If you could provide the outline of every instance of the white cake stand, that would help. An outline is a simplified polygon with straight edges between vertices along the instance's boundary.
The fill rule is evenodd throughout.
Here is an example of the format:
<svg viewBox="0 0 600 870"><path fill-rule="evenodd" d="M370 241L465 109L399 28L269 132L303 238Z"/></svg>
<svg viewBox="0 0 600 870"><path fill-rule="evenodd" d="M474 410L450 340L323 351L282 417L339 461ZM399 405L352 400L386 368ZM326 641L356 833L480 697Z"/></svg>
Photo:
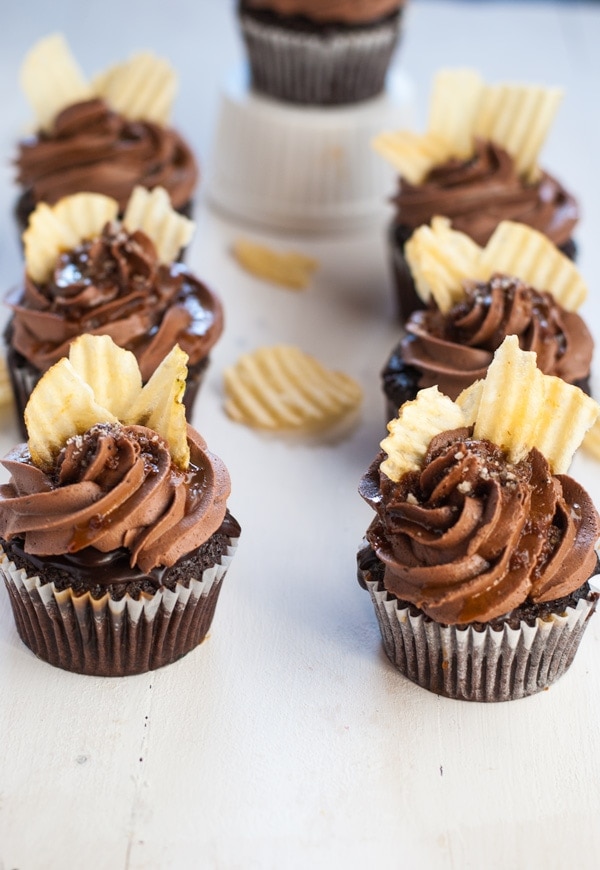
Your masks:
<svg viewBox="0 0 600 870"><path fill-rule="evenodd" d="M363 225L384 214L387 202L395 188L395 171L371 148L371 139L381 131L413 126L413 85L405 73L395 72L389 76L385 93L377 98L349 106L331 108L294 106L257 95L249 90L247 73L244 67L235 71L223 89L212 155L207 172L208 199L211 205L231 216L270 228L302 232L345 231Z"/></svg>

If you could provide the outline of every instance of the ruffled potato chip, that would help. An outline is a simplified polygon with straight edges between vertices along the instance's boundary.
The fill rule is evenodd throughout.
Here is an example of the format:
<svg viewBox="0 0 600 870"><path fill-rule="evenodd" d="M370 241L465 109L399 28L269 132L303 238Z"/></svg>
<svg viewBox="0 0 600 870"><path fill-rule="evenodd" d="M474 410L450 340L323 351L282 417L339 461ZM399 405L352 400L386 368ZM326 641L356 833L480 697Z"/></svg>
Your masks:
<svg viewBox="0 0 600 870"><path fill-rule="evenodd" d="M594 424L585 434L582 444L583 449L597 460L600 460L600 418Z"/></svg>
<svg viewBox="0 0 600 870"><path fill-rule="evenodd" d="M0 355L0 407L4 407L13 403L13 395L7 363L5 357Z"/></svg>
<svg viewBox="0 0 600 870"><path fill-rule="evenodd" d="M194 222L175 211L172 207L167 191L161 187L156 187L151 191L136 185L128 202L123 219L123 225L130 233L140 229L154 241L159 261L165 265L174 261L182 248L186 246L192 238L195 227Z"/></svg>
<svg viewBox="0 0 600 870"><path fill-rule="evenodd" d="M34 389L25 409L24 417L28 435L28 444L32 460L38 466L43 469L50 468L55 457L69 438L83 433L99 422L117 422L117 418L106 409L96 402L92 389L76 372L68 359L63 358L44 374Z"/></svg>
<svg viewBox="0 0 600 870"><path fill-rule="evenodd" d="M445 69L439 71L433 82L427 133L421 135L405 130L384 133L373 140L373 147L411 184L420 184L432 168L453 157L465 159L473 154L476 136L492 141L505 149L514 159L517 172L528 181L535 181L539 176L538 157L562 98L561 89L524 85L485 85L478 72L468 69Z"/></svg>
<svg viewBox="0 0 600 870"><path fill-rule="evenodd" d="M178 84L176 73L167 61L149 52L142 52L98 75L93 82L95 93L105 99L112 108L130 120L144 120L166 126L169 121Z"/></svg>
<svg viewBox="0 0 600 870"><path fill-rule="evenodd" d="M387 457L380 466L382 472L393 481L397 482L408 472L418 470L421 466L432 438L441 432L465 426L465 417L459 405L440 392L436 385L419 391L415 400L403 404L399 411L398 417L388 423L389 435L381 441L381 448L387 453Z"/></svg>
<svg viewBox="0 0 600 870"><path fill-rule="evenodd" d="M190 452L186 434L187 426L183 397L186 385L188 355L176 345L162 362L134 401L124 418L126 422L144 425L161 435L169 445L172 458L179 467L187 468L190 460Z"/></svg>
<svg viewBox="0 0 600 870"><path fill-rule="evenodd" d="M276 284L294 289L305 289L310 282L312 275L318 266L318 262L314 259L297 252L292 251L283 253L275 251L268 247L256 244L244 239L238 239L234 244L232 250L237 261L243 268L255 276Z"/></svg>
<svg viewBox="0 0 600 870"><path fill-rule="evenodd" d="M487 86L481 105L481 109L475 121L473 134L493 141L502 147L513 157L518 173L532 182L538 177L538 157L563 97L563 93L561 89L529 85L508 84L506 85Z"/></svg>
<svg viewBox="0 0 600 870"><path fill-rule="evenodd" d="M251 354L243 354L235 365L226 369L224 375L226 400L224 409L233 420L254 427L270 430L314 430L327 428L339 422L357 409L362 398L362 391L359 385L346 374L327 370L314 358L295 347L281 345L261 348Z"/></svg>
<svg viewBox="0 0 600 870"><path fill-rule="evenodd" d="M110 197L95 193L78 193L61 199L54 206L49 206L42 202L38 204L29 219L28 227L23 236L26 270L33 280L43 283L49 279L58 257L64 251L72 250L84 241L99 236L106 223L115 219L118 212L118 203Z"/></svg>
<svg viewBox="0 0 600 870"><path fill-rule="evenodd" d="M481 248L465 234L451 229L450 219L434 216L430 226L424 225L415 230L405 247L405 255L413 276L417 290L421 298L427 302L432 295L439 310L445 312L464 297L463 280L483 277L481 262Z"/></svg>
<svg viewBox="0 0 600 870"><path fill-rule="evenodd" d="M94 336L94 342L89 341L90 336L86 335L77 338L71 343L69 351L69 360L73 368L82 380L89 385L98 404L106 408L119 420L125 420L134 402L142 390L142 378L136 358L132 352L117 346L108 335ZM115 378L118 378L118 388L115 388Z"/></svg>
<svg viewBox="0 0 600 870"><path fill-rule="evenodd" d="M449 218L433 217L431 227L424 225L415 230L405 247L405 255L413 276L418 293L426 303L432 295L439 310L445 313L465 296L463 281L468 280L488 280L496 273L504 274L521 280L537 290L547 290L567 311L576 311L587 297L587 286L574 264L546 236L526 225L508 221L501 221L485 247L481 248L465 234L451 229Z"/></svg>
<svg viewBox="0 0 600 870"><path fill-rule="evenodd" d="M409 131L403 130L395 132L385 132L377 136L372 143L373 149L380 154L410 183L415 185L421 183L432 168L448 159L452 154L452 147L449 141L433 132L421 135Z"/></svg>
<svg viewBox="0 0 600 870"><path fill-rule="evenodd" d="M468 69L443 69L438 72L434 79L429 111L428 132L437 136L449 143L453 156L467 158L473 151L473 130L486 89L483 79L475 70Z"/></svg>
<svg viewBox="0 0 600 870"><path fill-rule="evenodd" d="M26 55L21 67L20 82L23 90L36 116L36 126L43 130L50 130L57 115L68 106L91 98L94 94L73 56L63 35L56 33L39 40Z"/></svg>
<svg viewBox="0 0 600 870"><path fill-rule="evenodd" d="M600 406L578 388L555 377L544 375L537 367L535 353L520 350L516 336L507 336L495 354L484 381L474 431L475 438L486 438L501 447L513 462L519 462L535 446L542 452L554 473L563 473L567 471L575 451L600 412Z"/></svg>
<svg viewBox="0 0 600 870"><path fill-rule="evenodd" d="M545 456L553 473L566 473L575 451L600 415L600 405L579 389L555 377L545 375L536 367L536 353L520 350L516 336L507 336L497 351L484 379L471 385L453 402L434 387L419 391L415 400L404 404L400 409L398 418L388 424L389 436L380 443L388 455L380 467L391 480L399 481L404 474L420 468L433 437L446 430L474 425L473 436L477 439L486 439L499 446L513 464L522 461L534 446ZM600 445L600 427L587 439L593 450Z"/></svg>
<svg viewBox="0 0 600 870"><path fill-rule="evenodd" d="M120 423L147 426L166 440L174 463L184 469L188 467L190 457L184 406L182 402L187 372L187 355L176 345L144 387L134 355L117 346L109 336L82 335L71 344L70 357L61 360L44 374L34 389L25 410L25 422L29 436L28 443L33 462L43 469L49 469L58 453L70 437L84 433L98 423Z"/></svg>
<svg viewBox="0 0 600 870"><path fill-rule="evenodd" d="M573 262L557 248L545 235L534 229L523 224L508 221L504 221L499 224L481 253L481 263L487 280L495 271L516 277L538 290L547 290L562 307L569 311L577 311L587 296L587 286Z"/></svg>

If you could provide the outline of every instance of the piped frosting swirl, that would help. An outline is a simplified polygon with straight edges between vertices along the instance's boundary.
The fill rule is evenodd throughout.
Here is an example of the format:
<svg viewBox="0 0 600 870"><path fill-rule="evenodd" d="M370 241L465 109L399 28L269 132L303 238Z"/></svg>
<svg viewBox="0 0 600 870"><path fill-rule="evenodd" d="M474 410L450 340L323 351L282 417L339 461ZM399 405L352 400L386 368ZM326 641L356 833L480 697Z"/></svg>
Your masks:
<svg viewBox="0 0 600 870"><path fill-rule="evenodd" d="M18 180L21 185L31 191L34 201L52 204L64 197L83 190L105 194L118 201L120 210L124 210L133 189L138 185L150 189L160 186L166 189L174 208L182 209L190 200L198 180L198 167L192 151L177 131L146 120L130 120L111 109L103 99L95 98L71 105L58 114L50 131L42 132L20 142L17 160Z"/></svg>
<svg viewBox="0 0 600 870"><path fill-rule="evenodd" d="M531 183L524 180L516 171L513 158L496 143L479 139L474 142L474 154L467 159L454 158L432 169L421 184L411 184L404 177L400 180L398 192L393 201L397 209L395 223L415 229L430 222L435 215L443 215L451 219L453 228L466 234L481 246L485 245L500 222L504 220L518 221L543 233L558 246L566 244L570 239L579 216L576 200L548 173L542 172L538 181Z"/></svg>
<svg viewBox="0 0 600 870"><path fill-rule="evenodd" d="M544 374L557 376L570 383L580 382L589 376L593 349L593 339L585 323L577 313L567 311L547 292L534 289L518 279L501 275L493 275L489 282L468 282L465 286L465 298L444 315L433 305L423 311L414 312L406 323L406 334L399 346L399 352L404 363L419 370L419 389L438 384L442 392L454 399L473 382L484 377L494 353L507 335L517 335L521 349L536 352L538 366Z"/></svg>
<svg viewBox="0 0 600 870"><path fill-rule="evenodd" d="M191 453L190 467L182 471L172 463L167 443L153 431L142 426L122 426L118 424L98 424L83 435L71 438L60 453L53 469L46 474L31 462L26 445L17 446L2 462L11 474L10 482L0 487L0 536L6 540L23 539L25 553L47 556L82 552L89 547L104 554L123 547L129 551L131 566L147 572L158 566L169 566L205 542L220 527L225 515L231 480L221 460L207 450L206 443L196 431L188 426L188 441Z"/></svg>
<svg viewBox="0 0 600 870"><path fill-rule="evenodd" d="M147 380L176 342L187 353L192 365L204 358L221 334L223 327L223 311L219 299L180 264L162 265L158 262L155 246L144 232L129 233L116 224L108 224L100 236L60 255L50 281L39 284L26 275L24 287L10 293L7 300L13 311L11 344L37 369L44 371L68 353L69 342L82 333L110 335L117 344L133 352L137 357L143 379Z"/></svg>
<svg viewBox="0 0 600 870"><path fill-rule="evenodd" d="M396 484L380 471L382 455L378 456L361 482L360 493L378 514L366 536L385 568L384 587L399 599L413 603L436 621L450 625L484 621L506 614L526 600L541 602L555 600L579 588L592 573L597 560L594 548L600 532L600 519L587 493L568 476L551 474L547 461L534 447L524 460L512 465L500 449L488 441L473 439L471 429L459 429L434 436L421 469L407 474Z"/></svg>

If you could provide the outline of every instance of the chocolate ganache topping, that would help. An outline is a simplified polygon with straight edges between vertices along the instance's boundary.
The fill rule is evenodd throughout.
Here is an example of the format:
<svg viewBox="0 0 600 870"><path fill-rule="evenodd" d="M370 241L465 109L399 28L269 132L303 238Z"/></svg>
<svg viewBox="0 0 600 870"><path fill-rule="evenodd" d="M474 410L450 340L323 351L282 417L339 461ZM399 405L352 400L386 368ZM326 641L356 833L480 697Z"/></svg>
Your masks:
<svg viewBox="0 0 600 870"><path fill-rule="evenodd" d="M444 314L435 307L413 313L405 325L407 334L401 342L399 352L404 363L415 367L419 372L419 389L439 384L441 391L453 399L476 380L484 378L495 351L507 335L517 335L521 349L536 352L538 366L545 374L557 376L572 384L582 382L589 376L593 349L593 339L585 323L577 313L566 311L549 292L537 290L512 277L496 274L487 282L465 282L465 299Z"/></svg>
<svg viewBox="0 0 600 870"><path fill-rule="evenodd" d="M31 191L35 202L42 201L53 204L63 197L82 191L96 192L115 198L122 213L136 184L151 189L160 185L167 190L174 208L180 210L190 201L198 179L198 168L191 150L176 131L148 121L128 120L108 107L104 100L97 98L69 106L58 115L51 133L42 132L20 143L17 161L19 183Z"/></svg>
<svg viewBox="0 0 600 870"><path fill-rule="evenodd" d="M11 474L10 482L0 487L0 536L6 540L23 539L25 553L43 556L85 554L91 551L110 553L126 547L130 566L148 572L159 566L171 566L205 542L222 524L226 511L226 500L230 491L230 477L221 461L207 450L205 442L196 431L187 427L192 462L184 472L172 464L167 443L153 431L142 426L122 426L118 424L98 424L83 435L71 438L60 453L54 469L48 475L32 464L25 443L14 449L2 462ZM94 573L94 583L101 582L102 572ZM109 572L107 582L115 578Z"/></svg>
<svg viewBox="0 0 600 870"><path fill-rule="evenodd" d="M83 243L74 250L60 255L50 282L40 285L26 275L24 288L18 288L6 298L13 311L11 345L42 373L68 353L69 344L75 337L84 333L110 335L115 343L135 354L145 382L176 343L188 354L191 366L206 356L224 329L222 305L215 295L180 264L160 265L154 245L142 230L129 234L116 224L107 224L100 237Z"/></svg>
<svg viewBox="0 0 600 870"><path fill-rule="evenodd" d="M474 155L467 160L452 159L432 170L421 184L414 185L401 178L398 194L393 201L397 207L396 223L414 229L431 221L433 216L442 215L451 218L453 229L466 233L480 246L485 245L501 220L511 220L526 224L543 233L558 247L568 243L579 216L575 199L549 174L542 172L539 180L534 183L526 183L516 172L512 158L505 150L491 142L476 139Z"/></svg>
<svg viewBox="0 0 600 870"><path fill-rule="evenodd" d="M399 599L416 605L435 621L445 624L485 622L506 614L525 601L539 603L558 599L581 587L593 573L596 563L595 545L600 533L600 519L588 495L573 479L565 475L552 475L545 457L534 448L522 462L510 464L503 452L489 441L475 440L468 428L441 433L432 440L421 470L408 473L396 484L379 471L383 453L378 456L361 482L360 493L378 514L367 533L368 541L385 566L384 587Z"/></svg>
<svg viewBox="0 0 600 870"><path fill-rule="evenodd" d="M301 16L316 22L337 22L351 24L373 21L391 14L403 6L406 0L241 0L242 8L273 11L283 16Z"/></svg>

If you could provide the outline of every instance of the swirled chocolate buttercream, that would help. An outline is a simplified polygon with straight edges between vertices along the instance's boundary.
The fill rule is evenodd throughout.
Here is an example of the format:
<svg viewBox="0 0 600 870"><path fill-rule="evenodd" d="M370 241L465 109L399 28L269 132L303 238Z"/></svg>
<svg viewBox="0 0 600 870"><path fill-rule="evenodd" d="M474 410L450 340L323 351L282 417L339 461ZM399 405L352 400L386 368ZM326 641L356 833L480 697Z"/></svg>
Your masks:
<svg viewBox="0 0 600 870"><path fill-rule="evenodd" d="M103 99L96 98L69 106L58 114L50 132L40 132L20 143L17 162L19 184L31 192L34 204L41 201L53 204L63 197L82 191L102 193L118 201L120 210L124 210L133 188L138 185L151 189L157 186L165 188L175 209L182 209L190 200L198 180L198 168L191 150L177 131L149 121L128 119L111 109Z"/></svg>
<svg viewBox="0 0 600 870"><path fill-rule="evenodd" d="M537 366L546 374L557 376L570 383L579 383L589 377L593 348L593 339L585 323L577 313L565 310L549 292L539 291L512 277L494 274L489 282L470 282L465 285L465 298L444 314L435 307L413 313L405 325L407 333L396 351L404 363L419 370L418 387L424 388L438 384L442 392L454 399L473 382L484 377L495 352L507 335L518 335L520 349L537 352Z"/></svg>
<svg viewBox="0 0 600 870"><path fill-rule="evenodd" d="M470 429L459 429L434 436L420 470L407 473L396 484L379 470L383 454L379 455L361 481L360 493L378 514L366 534L373 549L385 566L384 585L398 599L413 603L436 621L445 624L487 622L510 611L526 601L537 603L555 600L578 589L593 572L596 562L595 546L600 530L600 519L587 493L569 476L552 474L545 458L534 447L523 461L511 464L501 449L487 441L474 439Z"/></svg>
<svg viewBox="0 0 600 870"><path fill-rule="evenodd" d="M453 229L464 232L480 245L484 246L501 220L517 221L540 231L560 247L569 241L579 216L576 200L547 172L541 172L539 180L533 183L526 182L516 171L512 157L502 148L493 142L476 140L473 156L466 160L454 158L431 170L422 183L414 185L401 178L398 195L393 199L397 209L396 223L414 229L430 222L435 215L443 215L451 219Z"/></svg>
<svg viewBox="0 0 600 870"><path fill-rule="evenodd" d="M84 333L110 335L117 344L131 351L136 355L143 379L147 380L176 342L188 354L191 366L203 359L220 336L223 326L222 305L215 295L180 264L160 265L153 242L141 230L130 234L115 224L108 224L100 236L60 255L50 280L42 285L25 276L25 285L9 294L8 302L13 310L11 345L42 373L68 353L69 344L75 337Z"/></svg>
<svg viewBox="0 0 600 870"><path fill-rule="evenodd" d="M119 424L98 424L83 435L71 438L60 452L54 468L46 474L31 462L26 445L17 446L2 462L11 474L10 482L0 488L0 537L6 540L22 539L24 553L45 556L77 554L89 548L107 554L124 547L129 553L130 565L146 573L159 566L170 566L208 540L223 522L230 485L229 475L220 459L208 451L205 442L196 431L187 427L191 458L189 468L182 470L173 465L167 443L153 431L142 426L123 426Z"/></svg>

